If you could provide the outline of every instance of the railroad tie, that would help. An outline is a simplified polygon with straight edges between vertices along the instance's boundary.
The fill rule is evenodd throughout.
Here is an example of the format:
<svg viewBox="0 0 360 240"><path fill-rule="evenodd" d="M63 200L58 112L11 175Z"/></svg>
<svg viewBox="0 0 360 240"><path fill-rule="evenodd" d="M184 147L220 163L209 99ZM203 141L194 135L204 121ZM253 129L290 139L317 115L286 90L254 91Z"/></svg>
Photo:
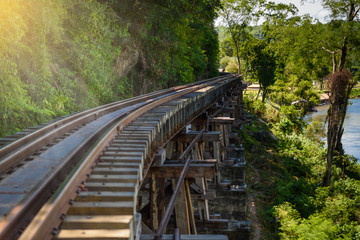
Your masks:
<svg viewBox="0 0 360 240"><path fill-rule="evenodd" d="M138 186L141 168L146 152L147 142L129 143L121 144L120 140L110 145L100 158L98 163L91 174L85 182L85 191L79 193L69 209L67 215L62 224L57 239L130 239L133 235L133 228L134 222L136 190Z"/></svg>

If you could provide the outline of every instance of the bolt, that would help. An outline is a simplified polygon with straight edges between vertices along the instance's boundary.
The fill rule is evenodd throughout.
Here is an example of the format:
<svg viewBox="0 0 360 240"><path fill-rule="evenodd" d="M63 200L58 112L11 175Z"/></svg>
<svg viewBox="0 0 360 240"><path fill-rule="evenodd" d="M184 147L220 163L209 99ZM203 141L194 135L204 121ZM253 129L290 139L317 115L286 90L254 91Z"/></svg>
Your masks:
<svg viewBox="0 0 360 240"><path fill-rule="evenodd" d="M65 219L67 215L64 213L62 213L60 217L61 220L64 220Z"/></svg>
<svg viewBox="0 0 360 240"><path fill-rule="evenodd" d="M59 233L59 229L55 227L54 227L51 233L53 234L51 235L55 235L54 236L58 234Z"/></svg>

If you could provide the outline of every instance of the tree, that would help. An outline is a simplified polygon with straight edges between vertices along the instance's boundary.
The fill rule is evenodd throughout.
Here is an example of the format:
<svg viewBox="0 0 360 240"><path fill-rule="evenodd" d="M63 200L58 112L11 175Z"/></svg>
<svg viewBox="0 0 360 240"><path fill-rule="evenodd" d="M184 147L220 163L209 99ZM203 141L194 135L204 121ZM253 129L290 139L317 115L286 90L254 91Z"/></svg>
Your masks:
<svg viewBox="0 0 360 240"><path fill-rule="evenodd" d="M241 74L241 59L240 54L241 56L240 48L242 43L246 41L249 35L247 33L247 29L250 24L257 16L257 7L259 7L261 1L257 0L244 0L240 1L232 0L222 0L223 7L220 13L224 24L227 30L231 37L233 43L238 64L238 74Z"/></svg>
<svg viewBox="0 0 360 240"><path fill-rule="evenodd" d="M344 153L341 142L342 135L344 130L343 126L346 114L350 93L356 83L353 79L350 72L344 68L351 65L351 61L348 54L355 50L360 40L356 30L359 26L355 20L359 19L360 4L360 0L323 0L323 6L331 11L331 21L328 25L328 27L332 32L331 38L326 39L327 46L322 48L332 55L332 59L333 73L328 76L330 92L330 105L327 117L328 124L327 135L327 142L328 146L327 155L327 166L323 181L323 186L329 186L331 179L332 162L335 155L343 155Z"/></svg>
<svg viewBox="0 0 360 240"><path fill-rule="evenodd" d="M271 86L275 81L276 59L273 52L268 47L267 43L263 40L253 39L253 43L250 48L249 52L250 52L249 62L251 69L254 73L259 81L260 87L263 93L262 98L263 103L268 92L269 86Z"/></svg>

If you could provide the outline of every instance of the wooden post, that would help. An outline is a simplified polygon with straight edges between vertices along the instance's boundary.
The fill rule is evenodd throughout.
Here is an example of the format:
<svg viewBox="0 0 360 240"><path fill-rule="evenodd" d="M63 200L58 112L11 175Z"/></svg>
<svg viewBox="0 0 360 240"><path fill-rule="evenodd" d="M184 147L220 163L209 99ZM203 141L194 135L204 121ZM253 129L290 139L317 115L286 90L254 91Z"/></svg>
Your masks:
<svg viewBox="0 0 360 240"><path fill-rule="evenodd" d="M240 124L241 122L241 118L242 120L244 116L243 101L243 93L244 87L242 84L242 86L238 88L237 93L237 103L235 107L235 122L236 124Z"/></svg>
<svg viewBox="0 0 360 240"><path fill-rule="evenodd" d="M179 230L181 234L189 234L191 233L190 229L189 212L188 205L186 199L185 192L185 184L182 184L182 186L180 189L175 205L176 225ZM176 185L176 183L175 179L172 179L173 187L174 189Z"/></svg>
<svg viewBox="0 0 360 240"><path fill-rule="evenodd" d="M185 181L185 188L186 198L188 206L190 224L191 230L191 234L197 234L196 224L194 214L192 203L190 191L189 183L187 179Z"/></svg>
<svg viewBox="0 0 360 240"><path fill-rule="evenodd" d="M207 220L209 219L209 215L208 200L198 200L198 204L200 219L203 220ZM199 186L200 186L202 190L204 195L206 195L206 186L205 182L207 180L204 178L195 178L195 183ZM199 144L196 144L195 151L192 152L192 159L195 160L201 160L203 159L199 159L198 149L197 145Z"/></svg>
<svg viewBox="0 0 360 240"><path fill-rule="evenodd" d="M174 143L175 142L171 141L166 145L166 158L168 159L172 159L172 156L174 152Z"/></svg>
<svg viewBox="0 0 360 240"><path fill-rule="evenodd" d="M220 158L220 143L219 141L215 141L214 143L213 141L213 153L214 157L217 161L217 164L219 167L221 159ZM217 171L216 174L216 182L219 186L221 179L220 171Z"/></svg>
<svg viewBox="0 0 360 240"><path fill-rule="evenodd" d="M204 200L198 200L198 206L199 210L200 220L209 220L209 215L208 200L206 199ZM207 181L203 178L196 178L195 181L196 184L201 187L203 191L203 195L206 195L206 185L204 181Z"/></svg>
<svg viewBox="0 0 360 240"><path fill-rule="evenodd" d="M164 199L165 199L166 195L165 197L165 180L164 178L160 178L158 179L159 193L159 206L158 204L159 211L159 215L158 213L159 219L162 219L164 215L165 211L165 205L164 203L161 207L160 205L160 201Z"/></svg>
<svg viewBox="0 0 360 240"><path fill-rule="evenodd" d="M151 218L150 222L152 230L156 232L158 228L159 222L158 215L159 217L158 206L158 191L157 180L155 176L155 173L152 173L151 179L151 183L150 202L151 206L150 207L150 218Z"/></svg>

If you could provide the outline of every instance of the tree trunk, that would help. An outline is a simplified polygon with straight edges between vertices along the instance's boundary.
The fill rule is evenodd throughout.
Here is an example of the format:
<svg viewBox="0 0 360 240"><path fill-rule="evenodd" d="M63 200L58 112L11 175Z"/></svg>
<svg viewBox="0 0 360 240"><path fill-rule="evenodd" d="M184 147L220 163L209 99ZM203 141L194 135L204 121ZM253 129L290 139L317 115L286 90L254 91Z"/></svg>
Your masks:
<svg viewBox="0 0 360 240"><path fill-rule="evenodd" d="M236 41L235 37L233 37L234 45L235 43L236 52L236 56L238 63L238 75L242 74L241 73L241 66L240 59L239 46L238 46L239 44L237 40Z"/></svg>
<svg viewBox="0 0 360 240"><path fill-rule="evenodd" d="M327 143L328 147L327 152L327 162L326 171L323 180L323 186L329 186L331 181L332 161L333 157L336 155L340 156L344 154L344 149L343 151L341 140L344 129L343 126L347 110L348 103L350 96L351 91L355 84L351 79L352 78L350 72L344 69L345 70L337 71L328 77L328 85L331 92L329 100L330 104L327 117L328 124L327 137Z"/></svg>

